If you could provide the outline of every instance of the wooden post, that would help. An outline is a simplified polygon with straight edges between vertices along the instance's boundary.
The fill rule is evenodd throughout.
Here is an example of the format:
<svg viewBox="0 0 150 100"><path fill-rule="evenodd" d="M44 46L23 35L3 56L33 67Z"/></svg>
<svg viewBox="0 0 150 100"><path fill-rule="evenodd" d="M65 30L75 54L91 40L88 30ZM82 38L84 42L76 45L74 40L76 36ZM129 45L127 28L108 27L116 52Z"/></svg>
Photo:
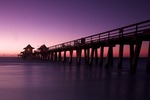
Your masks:
<svg viewBox="0 0 150 100"><path fill-rule="evenodd" d="M51 51L49 54L49 59L51 62Z"/></svg>
<svg viewBox="0 0 150 100"><path fill-rule="evenodd" d="M76 51L77 57L77 64L80 64L81 60L81 51L83 50L79 49Z"/></svg>
<svg viewBox="0 0 150 100"><path fill-rule="evenodd" d="M90 48L88 48L87 51L87 64L91 63L90 62L90 57L89 56L90 52Z"/></svg>
<svg viewBox="0 0 150 100"><path fill-rule="evenodd" d="M49 60L50 54L48 51L47 60Z"/></svg>
<svg viewBox="0 0 150 100"><path fill-rule="evenodd" d="M109 68L109 65L111 65L112 67L113 63L113 48L111 44L108 49L107 59L105 67L108 68Z"/></svg>
<svg viewBox="0 0 150 100"><path fill-rule="evenodd" d="M118 65L118 69L121 69L122 67L123 54L123 50L124 46L121 42L119 49L119 58Z"/></svg>
<svg viewBox="0 0 150 100"><path fill-rule="evenodd" d="M95 48L95 54L96 66L98 63L98 57L97 48Z"/></svg>
<svg viewBox="0 0 150 100"><path fill-rule="evenodd" d="M51 59L53 62L53 52L51 52Z"/></svg>
<svg viewBox="0 0 150 100"><path fill-rule="evenodd" d="M78 52L80 51L76 50L76 59L78 65Z"/></svg>
<svg viewBox="0 0 150 100"><path fill-rule="evenodd" d="M57 58L57 52L56 50L54 59L56 62Z"/></svg>
<svg viewBox="0 0 150 100"><path fill-rule="evenodd" d="M70 57L69 62L72 63L72 58L73 50L70 50Z"/></svg>
<svg viewBox="0 0 150 100"><path fill-rule="evenodd" d="M134 44L131 43L130 46L130 67L131 69L133 59L134 53Z"/></svg>
<svg viewBox="0 0 150 100"><path fill-rule="evenodd" d="M110 66L113 66L113 46L111 46L110 59Z"/></svg>
<svg viewBox="0 0 150 100"><path fill-rule="evenodd" d="M84 50L84 58L86 64L87 62L87 52L85 48Z"/></svg>
<svg viewBox="0 0 150 100"><path fill-rule="evenodd" d="M149 42L149 46L148 53L148 57L147 62L146 71L150 72L150 40Z"/></svg>
<svg viewBox="0 0 150 100"><path fill-rule="evenodd" d="M88 64L92 65L93 64L93 60L94 52L95 48L92 48L91 52L90 63Z"/></svg>
<svg viewBox="0 0 150 100"><path fill-rule="evenodd" d="M137 40L135 51L133 58L131 69L131 71L136 71L137 66L140 52L141 47L142 43L142 41L138 40L140 41Z"/></svg>
<svg viewBox="0 0 150 100"><path fill-rule="evenodd" d="M59 51L59 55L58 60L61 61L61 51Z"/></svg>
<svg viewBox="0 0 150 100"><path fill-rule="evenodd" d="M64 62L66 61L66 51L64 51L63 63Z"/></svg>
<svg viewBox="0 0 150 100"><path fill-rule="evenodd" d="M103 66L103 60L104 48L105 47L101 46L100 59L100 66Z"/></svg>
<svg viewBox="0 0 150 100"><path fill-rule="evenodd" d="M48 52L46 52L46 54L45 57L46 55L45 59L48 60Z"/></svg>

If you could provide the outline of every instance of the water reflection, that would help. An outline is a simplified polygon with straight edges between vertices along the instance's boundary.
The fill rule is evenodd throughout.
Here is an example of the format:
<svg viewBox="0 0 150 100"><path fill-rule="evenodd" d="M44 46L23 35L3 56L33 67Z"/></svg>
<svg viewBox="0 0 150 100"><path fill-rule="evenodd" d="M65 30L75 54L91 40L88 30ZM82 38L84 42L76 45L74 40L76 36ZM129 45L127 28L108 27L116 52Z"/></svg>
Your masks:
<svg viewBox="0 0 150 100"><path fill-rule="evenodd" d="M146 100L150 99L150 85L149 87L150 81L150 76L148 73L147 75L145 71L137 71L137 73L133 74L129 72L129 71L125 69L119 71L114 68L109 69L101 68L98 66L92 66L94 67L83 65L82 63L79 67L75 64L61 63L51 63L47 62L49 63L25 63L17 65L16 64L5 66L0 65L0 96L2 100L11 100L9 99L18 100L107 100L111 99L118 100L139 100L143 99Z"/></svg>

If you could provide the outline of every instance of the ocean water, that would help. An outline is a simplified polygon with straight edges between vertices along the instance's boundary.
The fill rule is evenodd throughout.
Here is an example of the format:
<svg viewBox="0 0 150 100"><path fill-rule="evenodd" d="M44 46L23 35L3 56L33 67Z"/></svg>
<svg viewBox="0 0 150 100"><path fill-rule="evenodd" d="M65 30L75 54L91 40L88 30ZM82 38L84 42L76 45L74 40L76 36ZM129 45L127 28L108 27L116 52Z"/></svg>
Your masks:
<svg viewBox="0 0 150 100"><path fill-rule="evenodd" d="M143 58L139 61L136 73L132 73L128 70L130 69L129 64L129 58L124 59L123 65L123 69L119 70L116 68L118 59L114 59L114 66L109 69L105 69L104 67L100 67L97 65L93 64L93 66L89 66L84 64L82 59L81 65L77 65L74 60L72 64L59 62L39 61L24 60L20 58L0 58L0 100L150 100L150 73L146 73L145 67L146 65L146 59Z"/></svg>

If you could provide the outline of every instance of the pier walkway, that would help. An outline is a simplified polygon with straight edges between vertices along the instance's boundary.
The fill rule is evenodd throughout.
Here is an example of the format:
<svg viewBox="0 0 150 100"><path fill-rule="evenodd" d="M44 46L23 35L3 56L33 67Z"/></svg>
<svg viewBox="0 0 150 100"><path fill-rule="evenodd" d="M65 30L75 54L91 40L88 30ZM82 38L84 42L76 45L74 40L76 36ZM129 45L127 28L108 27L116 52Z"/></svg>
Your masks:
<svg viewBox="0 0 150 100"><path fill-rule="evenodd" d="M136 70L140 52L141 46L143 41L150 41L150 20L146 20L148 21L145 21L133 24L104 32L100 33L74 40L59 44L52 46L49 47L47 52L35 53L35 58L39 57L39 55L46 55L41 58L43 59L54 60L66 62L66 52L70 51L69 52L69 62L72 63L73 51L77 52L76 53L76 55L77 63L80 64L82 51L84 51L84 55L85 63L88 64L92 65L94 57L98 65L103 66L103 65L107 68L109 68L111 66L113 66L113 48L117 45L119 45L119 55L118 68L120 69L122 68L123 54L124 49L124 45L129 45L130 61L130 68L133 72L134 71ZM148 56L147 54L148 59L146 68L148 72L149 70L150 72L150 46L149 44ZM107 58L107 60L105 64L103 64L104 52L104 48L107 47L108 47ZM98 57L98 52L100 52L100 57ZM100 50L100 51L97 50L101 49Z"/></svg>

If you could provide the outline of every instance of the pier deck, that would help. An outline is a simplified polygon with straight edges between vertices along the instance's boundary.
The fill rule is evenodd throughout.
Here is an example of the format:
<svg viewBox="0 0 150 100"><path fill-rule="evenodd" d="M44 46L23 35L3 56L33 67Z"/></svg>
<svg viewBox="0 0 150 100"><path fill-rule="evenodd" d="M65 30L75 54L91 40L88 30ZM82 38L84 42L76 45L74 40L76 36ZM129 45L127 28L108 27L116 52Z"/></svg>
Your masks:
<svg viewBox="0 0 150 100"><path fill-rule="evenodd" d="M135 71L137 66L139 56L141 47L143 41L150 41L150 20L146 20L148 21L145 21L133 24L115 29L100 33L74 40L59 44L52 46L50 46L47 52L44 52L48 55L43 59L53 60L56 60L65 62L66 60L66 52L69 51L70 57L69 61L71 64L72 60L73 52L75 49L76 53L77 63L80 64L82 50L84 50L84 53L85 63L92 65L93 61L93 57L97 58L96 59L96 63L98 64L98 55L97 51L100 47L100 63L99 61L100 66L103 66L103 62L104 50L105 47L108 47L107 61L106 62L105 67L108 68L111 66L113 66L113 47L116 47L114 46L119 45L119 56L118 67L119 69L122 68L122 63L123 55L124 45L129 45L130 49L130 69L133 71ZM150 46L149 48L148 58L147 65L147 70L150 70ZM63 51L63 55L61 54ZM37 53L38 55L41 53Z"/></svg>

